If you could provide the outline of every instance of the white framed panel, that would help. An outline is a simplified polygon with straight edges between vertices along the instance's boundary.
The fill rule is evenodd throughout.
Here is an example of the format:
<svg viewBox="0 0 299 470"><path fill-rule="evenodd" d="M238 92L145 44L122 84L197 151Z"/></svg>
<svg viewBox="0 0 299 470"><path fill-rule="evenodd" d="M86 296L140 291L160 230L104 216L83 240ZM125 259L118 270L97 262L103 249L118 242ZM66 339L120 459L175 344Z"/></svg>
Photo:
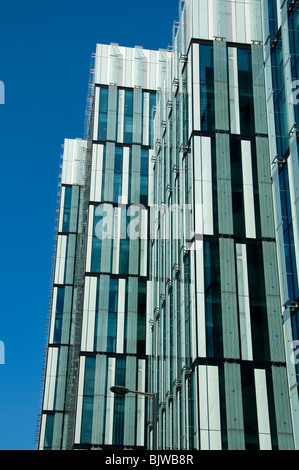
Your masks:
<svg viewBox="0 0 299 470"><path fill-rule="evenodd" d="M65 187L63 186L61 187L60 200L59 218L58 225L58 232L62 232L63 224L64 211L65 195Z"/></svg>
<svg viewBox="0 0 299 470"><path fill-rule="evenodd" d="M193 96L192 94L193 100L192 104L193 114L193 130L201 130L201 125L200 102L200 53L199 44L192 44L192 72L193 92ZM190 128L191 126L191 120L190 122Z"/></svg>
<svg viewBox="0 0 299 470"><path fill-rule="evenodd" d="M221 433L221 423L220 406L219 383L219 376L218 367L214 366L207 366L207 377L208 381L207 385L208 393L208 402L209 424L210 446L210 450L222 450Z"/></svg>
<svg viewBox="0 0 299 470"><path fill-rule="evenodd" d="M148 258L147 260L148 254L148 214L147 210L143 209L141 209L140 214L140 266L139 270L140 276L147 276Z"/></svg>
<svg viewBox="0 0 299 470"><path fill-rule="evenodd" d="M120 89L118 93L119 93L118 102L118 113L117 132L117 142L121 143L123 142L124 134L124 117L125 97L125 90Z"/></svg>
<svg viewBox="0 0 299 470"><path fill-rule="evenodd" d="M120 249L121 226L121 208L119 207L115 207L114 212L113 234L112 263L112 273L114 274L118 274L119 272Z"/></svg>
<svg viewBox="0 0 299 470"><path fill-rule="evenodd" d="M267 390L266 375L265 370L259 369L254 369L255 384L256 400L257 410L258 428L259 434L260 450L272 450L271 438L271 434L269 412L269 407L268 403Z"/></svg>
<svg viewBox="0 0 299 470"><path fill-rule="evenodd" d="M238 69L237 48L228 47L228 68L229 90L229 97L230 119L230 128L232 134L240 134L240 119L239 96L239 92L238 73Z"/></svg>
<svg viewBox="0 0 299 470"><path fill-rule="evenodd" d="M212 167L211 144L211 139L208 137L201 137L201 160L202 164L203 196L203 234L208 235L214 235L213 224L213 199L212 176Z"/></svg>
<svg viewBox="0 0 299 470"><path fill-rule="evenodd" d="M248 266L247 259L246 244L236 244L236 253L237 275L238 294L239 306L239 315L240 335L242 359L247 360L253 360L252 338L251 327L250 307L249 292L249 285L247 267Z"/></svg>
<svg viewBox="0 0 299 470"><path fill-rule="evenodd" d="M57 240L57 250L56 259L55 272L54 283L57 284L64 284L65 263L66 259L66 255L67 237L66 235L58 235Z"/></svg>
<svg viewBox="0 0 299 470"><path fill-rule="evenodd" d="M145 414L146 408L145 397L139 396L137 400L137 422L136 426L137 428L136 432L137 436L136 441L136 445L140 446L144 446L145 442L145 437L144 433L145 429L144 425L146 417ZM137 390L145 392L146 378L146 360L138 360L137 368L138 366L137 376L138 386Z"/></svg>
<svg viewBox="0 0 299 470"><path fill-rule="evenodd" d="M48 352L47 369L46 374L45 387L43 405L43 410L50 410L48 411L54 410L54 403L56 383L58 356L58 351L59 351L57 347L49 347Z"/></svg>
<svg viewBox="0 0 299 470"><path fill-rule="evenodd" d="M107 385L107 397L105 413L106 413L105 418L105 445L113 445L113 428L114 406L114 402L115 394L109 388L115 385L115 376L116 362L116 358L109 358L108 361Z"/></svg>
<svg viewBox="0 0 299 470"><path fill-rule="evenodd" d="M91 270L92 247L93 241L93 235L94 215L94 208L96 208L92 205L89 206L88 227L87 244L86 265L86 272L90 272Z"/></svg>
<svg viewBox="0 0 299 470"><path fill-rule="evenodd" d="M97 140L98 139L98 135L99 117L99 112L100 92L100 88L95 86L94 110L93 115L94 122L93 125L93 140Z"/></svg>
<svg viewBox="0 0 299 470"><path fill-rule="evenodd" d="M241 141L242 167L243 183L244 205L245 218L246 236L248 238L256 238L255 210L254 205L254 196L253 181L252 166L251 145L250 141Z"/></svg>
<svg viewBox="0 0 299 470"><path fill-rule="evenodd" d="M122 354L124 351L124 341L125 319L125 308L126 286L126 279L119 279L118 284L118 300L117 321L117 325L116 348L116 353Z"/></svg>
<svg viewBox="0 0 299 470"><path fill-rule="evenodd" d="M149 109L150 103L150 96L148 92L144 92L143 95L143 127L142 131L143 135L143 142L142 140L143 145L149 145L149 138L150 118L150 107Z"/></svg>
<svg viewBox="0 0 299 470"><path fill-rule="evenodd" d="M81 440L81 429L82 421L83 399L84 387L85 371L86 357L81 355L80 360L79 370L78 391L77 405L76 420L75 435L74 442L75 444L79 444Z"/></svg>
<svg viewBox="0 0 299 470"><path fill-rule="evenodd" d="M196 254L195 258L196 260L196 299L197 307L196 305L197 321L197 352L199 357L206 357L206 329L205 306L205 297L204 274L204 255L203 240L196 240Z"/></svg>
<svg viewBox="0 0 299 470"><path fill-rule="evenodd" d="M54 287L53 289L52 300L51 317L51 321L49 335L49 343L53 343L54 334L55 326L56 309L57 299L57 287Z"/></svg>
<svg viewBox="0 0 299 470"><path fill-rule="evenodd" d="M92 165L91 169L90 192L90 201L95 202L100 202L102 198L102 184L103 166L104 146L101 144L94 144L92 151Z"/></svg>
<svg viewBox="0 0 299 470"><path fill-rule="evenodd" d="M97 287L97 277L92 277L86 276L85 279L84 302L83 307L82 332L81 343L81 351L94 351L95 322L96 313L95 309L96 305Z"/></svg>
<svg viewBox="0 0 299 470"><path fill-rule="evenodd" d="M129 168L130 152L130 148L128 147L123 147L123 158L122 179L122 192L121 203L124 204L128 204L129 186Z"/></svg>

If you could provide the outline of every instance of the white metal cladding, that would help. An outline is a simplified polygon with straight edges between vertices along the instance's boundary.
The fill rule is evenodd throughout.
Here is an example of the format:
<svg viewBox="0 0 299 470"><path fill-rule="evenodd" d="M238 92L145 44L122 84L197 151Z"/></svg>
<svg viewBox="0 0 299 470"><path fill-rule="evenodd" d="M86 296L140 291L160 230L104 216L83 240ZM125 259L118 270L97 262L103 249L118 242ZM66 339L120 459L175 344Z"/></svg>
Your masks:
<svg viewBox="0 0 299 470"><path fill-rule="evenodd" d="M102 85L109 85L113 84L122 87L138 87L150 90L155 90L159 87L161 87L164 73L162 64L166 61L167 51L155 51L147 50L137 46L134 48L123 47L116 44L105 45L97 44L96 52L95 71L95 83Z"/></svg>
<svg viewBox="0 0 299 470"><path fill-rule="evenodd" d="M65 139L64 144L63 160L62 167L61 182L62 184L79 185L83 185L83 165L85 156L86 146L86 141L78 138L76 139Z"/></svg>
<svg viewBox="0 0 299 470"><path fill-rule="evenodd" d="M246 1L233 0L225 2L221 0L186 0L183 15L186 25L185 32L185 40L188 47L192 38L212 40L216 37L224 37L229 41L240 43L251 43L251 41L260 41L262 38L262 21L260 4L260 0L254 0L250 2Z"/></svg>

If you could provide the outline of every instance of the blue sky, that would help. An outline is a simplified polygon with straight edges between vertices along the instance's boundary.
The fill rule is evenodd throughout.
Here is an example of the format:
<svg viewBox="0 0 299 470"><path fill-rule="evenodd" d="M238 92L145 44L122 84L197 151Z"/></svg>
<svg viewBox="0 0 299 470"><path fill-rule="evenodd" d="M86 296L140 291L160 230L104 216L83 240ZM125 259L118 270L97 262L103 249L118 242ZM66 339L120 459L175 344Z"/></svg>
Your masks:
<svg viewBox="0 0 299 470"><path fill-rule="evenodd" d="M1 2L0 15L0 80L5 84L5 104L0 104L1 211L1 283L0 340L5 344L5 364L0 364L0 450L30 450L35 448L35 433L37 416L39 409L39 398L49 286L58 176L59 157L64 138L84 137L84 117L91 53L95 51L96 43L108 44L112 42L131 47L137 45L152 49L164 48L172 42L172 22L178 19L179 0L115 0L111 2L104 0L56 0L30 1L12 0Z"/></svg>

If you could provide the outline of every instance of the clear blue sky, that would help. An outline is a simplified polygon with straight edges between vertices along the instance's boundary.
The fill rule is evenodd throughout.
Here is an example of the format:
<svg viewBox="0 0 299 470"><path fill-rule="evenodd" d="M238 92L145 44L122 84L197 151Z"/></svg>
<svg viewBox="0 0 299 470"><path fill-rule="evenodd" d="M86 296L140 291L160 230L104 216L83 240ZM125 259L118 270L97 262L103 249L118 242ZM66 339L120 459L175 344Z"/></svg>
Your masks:
<svg viewBox="0 0 299 470"><path fill-rule="evenodd" d="M172 42L172 22L178 19L179 0L114 0L110 2L106 0L46 0L40 1L2 0L0 10L0 79L5 85L5 104L0 106L1 210L1 283L0 339L5 345L5 364L0 366L0 450L30 450L35 448L35 433L37 416L39 409L39 396L44 345L57 188L59 157L64 138L84 137L84 117L91 53L95 51L96 43L118 43L123 46L141 46L152 49L164 48Z"/></svg>

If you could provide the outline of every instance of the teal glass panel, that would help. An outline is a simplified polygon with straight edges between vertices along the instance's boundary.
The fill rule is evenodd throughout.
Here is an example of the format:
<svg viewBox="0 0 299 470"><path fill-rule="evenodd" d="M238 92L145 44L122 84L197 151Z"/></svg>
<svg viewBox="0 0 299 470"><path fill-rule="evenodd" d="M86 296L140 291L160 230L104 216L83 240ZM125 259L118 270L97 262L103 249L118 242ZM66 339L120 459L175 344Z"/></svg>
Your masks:
<svg viewBox="0 0 299 470"><path fill-rule="evenodd" d="M220 265L219 245L217 241L206 242L204 244L204 263L205 285L205 300L206 322L206 330L207 352L207 357L223 357L223 333L222 320L221 297Z"/></svg>
<svg viewBox="0 0 299 470"><path fill-rule="evenodd" d="M69 232L70 226L71 207L72 197L72 188L70 187L65 187L65 198L64 202L63 221L62 232Z"/></svg>
<svg viewBox="0 0 299 470"><path fill-rule="evenodd" d="M251 51L247 49L238 49L238 69L239 91L240 120L241 131L241 135L255 135L255 119L254 112L253 89L252 68Z"/></svg>
<svg viewBox="0 0 299 470"><path fill-rule="evenodd" d="M246 236L245 229L245 214L244 210L243 189L242 159L241 158L241 142L239 139L230 137L230 148L231 170L232 203L233 207L233 212L234 232L235 236L244 238Z"/></svg>
<svg viewBox="0 0 299 470"><path fill-rule="evenodd" d="M99 117L98 139L98 140L102 141L106 141L107 137L107 133L108 111L108 98L109 92L108 88L102 88L104 87L100 88L100 96Z"/></svg>
<svg viewBox="0 0 299 470"><path fill-rule="evenodd" d="M62 328L63 316L64 306L65 288L59 288L58 287L57 292L56 312L55 317L54 338L54 344L58 344L61 343Z"/></svg>
<svg viewBox="0 0 299 470"><path fill-rule="evenodd" d="M52 449L53 437L54 428L55 414L48 414L46 420L46 425L44 443L44 450L50 450Z"/></svg>
<svg viewBox="0 0 299 470"><path fill-rule="evenodd" d="M146 338L146 282L139 281L138 286L138 316L137 323L138 321L137 328L137 354L145 354Z"/></svg>
<svg viewBox="0 0 299 470"><path fill-rule="evenodd" d="M125 405L125 400L123 396L119 395L115 395L114 400L114 407L113 430L113 445L122 445L124 436L124 427ZM124 386L126 385L125 381L126 371L126 360L122 358L116 358L115 382L117 385Z"/></svg>
<svg viewBox="0 0 299 470"><path fill-rule="evenodd" d="M245 450L259 450L259 439L257 417L256 401L255 392L255 388L254 369L243 364L241 364L241 373L242 393L243 415L244 424L245 444Z"/></svg>
<svg viewBox="0 0 299 470"><path fill-rule="evenodd" d="M156 98L156 93L150 93L150 97L149 112L149 145L153 145L153 119L155 114Z"/></svg>
<svg viewBox="0 0 299 470"><path fill-rule="evenodd" d="M141 149L141 154L140 175L140 204L144 205L145 207L148 203L148 157L149 153L147 149Z"/></svg>
<svg viewBox="0 0 299 470"><path fill-rule="evenodd" d="M212 132L215 131L215 106L214 83L214 67L213 46L201 45L200 48L200 82L201 80L200 89L201 117L201 129L204 131L208 131Z"/></svg>
<svg viewBox="0 0 299 470"><path fill-rule="evenodd" d="M115 154L114 169L114 173L113 194L113 202L118 203L122 193L122 175L123 155L123 151L122 147L115 147Z"/></svg>
<svg viewBox="0 0 299 470"><path fill-rule="evenodd" d="M110 278L109 291L108 315L108 320L107 343L107 352L115 352L116 348L116 341L117 321L117 317L118 295L118 280L115 278Z"/></svg>
<svg viewBox="0 0 299 470"><path fill-rule="evenodd" d="M284 84L283 69L284 71L283 62L283 56L281 42L278 42L275 47L273 47L271 52L272 70L273 95L274 105L274 113L276 132L277 153L282 158L288 150L288 133L287 128L286 105L286 98L285 96L286 92Z"/></svg>
<svg viewBox="0 0 299 470"><path fill-rule="evenodd" d="M100 272L101 265L102 245L101 231L100 228L103 223L103 217L104 215L102 206L98 206L96 213L94 217L94 226L92 246L91 268L91 272Z"/></svg>
<svg viewBox="0 0 299 470"><path fill-rule="evenodd" d="M124 120L124 143L132 143L133 131L133 91L129 90L125 90L125 99Z"/></svg>
<svg viewBox="0 0 299 470"><path fill-rule="evenodd" d="M94 392L95 380L95 357L86 357L85 368L84 384L83 399L82 416L81 433L81 443L91 444L92 431L93 411Z"/></svg>
<svg viewBox="0 0 299 470"><path fill-rule="evenodd" d="M271 360L270 353L269 334L268 317L266 295L265 289L264 266L262 246L263 245L251 243L247 245L247 262L250 303L250 309L252 336L253 356L254 360L259 360L264 361Z"/></svg>
<svg viewBox="0 0 299 470"><path fill-rule="evenodd" d="M299 296L298 285L297 262L296 264L295 248L293 228L293 223L291 207L290 192L288 170L287 165L286 167L281 168L279 174L280 195L281 205L281 210L283 225L284 253L285 255L288 295L290 300L294 300Z"/></svg>

